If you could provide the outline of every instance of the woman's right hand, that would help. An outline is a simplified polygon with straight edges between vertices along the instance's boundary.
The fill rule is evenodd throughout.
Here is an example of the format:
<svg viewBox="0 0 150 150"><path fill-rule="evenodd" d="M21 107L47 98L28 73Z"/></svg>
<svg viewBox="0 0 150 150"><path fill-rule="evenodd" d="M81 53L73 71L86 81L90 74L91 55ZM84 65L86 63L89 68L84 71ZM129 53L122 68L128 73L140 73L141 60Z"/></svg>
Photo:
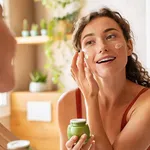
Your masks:
<svg viewBox="0 0 150 150"><path fill-rule="evenodd" d="M84 62L84 53L82 50L80 53L76 52L73 58L71 66L71 70L72 76L76 82L82 93L86 101L88 101L88 100L92 95L92 98L98 96L99 88L98 84L94 77L95 74L93 73L92 72L90 68L86 62L85 60Z"/></svg>
<svg viewBox="0 0 150 150"><path fill-rule="evenodd" d="M77 136L73 136L66 142L66 146L67 150L95 150L95 145L94 136L91 136L87 143L85 145L85 143L87 136L88 135L84 134L80 137L79 141Z"/></svg>

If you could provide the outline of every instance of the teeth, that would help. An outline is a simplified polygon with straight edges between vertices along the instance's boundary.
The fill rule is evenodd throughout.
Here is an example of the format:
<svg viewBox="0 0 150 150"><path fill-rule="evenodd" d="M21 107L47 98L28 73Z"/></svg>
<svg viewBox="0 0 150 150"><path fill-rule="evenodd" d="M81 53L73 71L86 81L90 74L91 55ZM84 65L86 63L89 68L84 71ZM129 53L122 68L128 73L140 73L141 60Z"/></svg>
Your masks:
<svg viewBox="0 0 150 150"><path fill-rule="evenodd" d="M99 61L96 63L106 62L107 61L114 60L116 58L114 57L108 57L110 58L106 58Z"/></svg>

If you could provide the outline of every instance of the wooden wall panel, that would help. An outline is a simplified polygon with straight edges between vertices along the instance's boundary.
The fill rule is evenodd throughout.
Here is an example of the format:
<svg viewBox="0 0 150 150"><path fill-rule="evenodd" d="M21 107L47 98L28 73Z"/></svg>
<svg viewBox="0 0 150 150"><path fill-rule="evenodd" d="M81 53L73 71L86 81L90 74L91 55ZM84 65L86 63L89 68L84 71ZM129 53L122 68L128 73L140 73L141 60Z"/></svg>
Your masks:
<svg viewBox="0 0 150 150"><path fill-rule="evenodd" d="M59 136L57 124L56 113L56 106L58 98L60 97L61 93L55 92L43 92L39 93L21 92L13 92L11 96L11 109L10 126L11 130L15 135L21 139L25 139L30 140L32 146L37 150L59 150ZM52 121L50 122L44 122L28 121L26 116L27 114L27 102L29 101L50 101L52 105ZM40 110L38 111L43 111L41 110Z"/></svg>

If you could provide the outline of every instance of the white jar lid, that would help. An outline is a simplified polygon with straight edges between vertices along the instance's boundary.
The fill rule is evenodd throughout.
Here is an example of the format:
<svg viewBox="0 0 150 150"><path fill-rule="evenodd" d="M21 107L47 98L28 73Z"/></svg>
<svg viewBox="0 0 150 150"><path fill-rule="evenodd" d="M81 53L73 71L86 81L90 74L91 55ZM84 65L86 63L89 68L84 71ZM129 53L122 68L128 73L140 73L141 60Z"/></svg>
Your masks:
<svg viewBox="0 0 150 150"><path fill-rule="evenodd" d="M76 119L72 119L71 118L70 123L86 123L86 119L80 118L74 118Z"/></svg>
<svg viewBox="0 0 150 150"><path fill-rule="evenodd" d="M25 148L29 146L30 146L30 141L26 140L18 140L10 142L7 144L7 149L11 149L9 150L13 149L11 150L15 149L13 150L20 148Z"/></svg>

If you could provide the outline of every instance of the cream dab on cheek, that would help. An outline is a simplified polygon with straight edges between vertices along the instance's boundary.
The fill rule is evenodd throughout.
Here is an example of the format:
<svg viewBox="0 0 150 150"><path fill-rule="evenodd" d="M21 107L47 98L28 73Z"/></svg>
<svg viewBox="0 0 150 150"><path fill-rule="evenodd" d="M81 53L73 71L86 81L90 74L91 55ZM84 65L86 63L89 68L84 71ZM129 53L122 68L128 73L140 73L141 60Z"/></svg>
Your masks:
<svg viewBox="0 0 150 150"><path fill-rule="evenodd" d="M84 58L87 59L90 57L88 55L85 51L85 49L81 50L84 52Z"/></svg>
<svg viewBox="0 0 150 150"><path fill-rule="evenodd" d="M87 58L88 60L88 55L87 54L84 55L86 60Z"/></svg>
<svg viewBox="0 0 150 150"><path fill-rule="evenodd" d="M118 49L120 49L123 45L123 43L117 43L116 45L115 43L115 48Z"/></svg>

